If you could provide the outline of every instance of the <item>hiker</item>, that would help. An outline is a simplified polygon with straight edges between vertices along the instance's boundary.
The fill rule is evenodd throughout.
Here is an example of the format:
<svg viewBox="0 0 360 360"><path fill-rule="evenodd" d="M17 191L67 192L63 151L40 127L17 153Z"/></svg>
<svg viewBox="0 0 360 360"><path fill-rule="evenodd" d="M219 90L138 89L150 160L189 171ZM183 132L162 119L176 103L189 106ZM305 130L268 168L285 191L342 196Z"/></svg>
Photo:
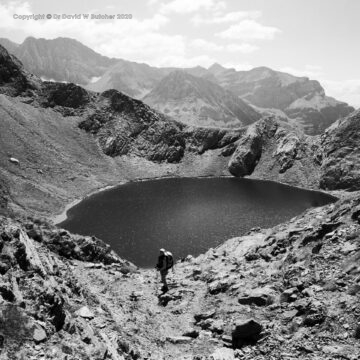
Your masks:
<svg viewBox="0 0 360 360"><path fill-rule="evenodd" d="M158 262L156 266L156 268L160 273L161 277L161 281L163 284L162 291L167 291L168 289L166 278L169 269L173 268L173 258L172 253L162 248L161 250L160 248L160 254L158 258Z"/></svg>

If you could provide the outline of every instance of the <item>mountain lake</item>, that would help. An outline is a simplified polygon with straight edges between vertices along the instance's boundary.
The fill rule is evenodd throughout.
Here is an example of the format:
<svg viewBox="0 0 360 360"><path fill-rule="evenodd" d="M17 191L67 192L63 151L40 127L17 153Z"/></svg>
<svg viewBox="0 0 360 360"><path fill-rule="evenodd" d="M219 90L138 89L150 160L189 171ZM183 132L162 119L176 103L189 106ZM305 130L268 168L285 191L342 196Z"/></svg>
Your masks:
<svg viewBox="0 0 360 360"><path fill-rule="evenodd" d="M305 190L269 181L234 178L170 178L165 179L131 182L91 195L67 211L67 219L58 225L72 232L84 235L93 235L105 241L122 257L141 267L149 268L155 266L160 247L173 252L175 260L191 255L195 256L221 244L227 239L243 235L254 227L268 228L290 219L308 208L322 206L335 201L335 197L321 192Z"/></svg>

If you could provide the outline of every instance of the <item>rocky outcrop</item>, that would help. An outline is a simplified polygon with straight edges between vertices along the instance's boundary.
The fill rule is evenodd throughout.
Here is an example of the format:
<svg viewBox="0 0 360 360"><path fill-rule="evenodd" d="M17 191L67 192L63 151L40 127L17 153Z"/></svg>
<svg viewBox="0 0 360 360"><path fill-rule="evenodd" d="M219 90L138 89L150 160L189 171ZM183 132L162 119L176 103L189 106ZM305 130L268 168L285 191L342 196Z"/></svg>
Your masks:
<svg viewBox="0 0 360 360"><path fill-rule="evenodd" d="M222 87L204 78L194 76L185 71L177 70L164 77L155 88L143 98L143 101L159 111L172 117L177 120L189 125L234 128L250 124L259 119L260 115L250 106L232 93L223 89Z"/></svg>
<svg viewBox="0 0 360 360"><path fill-rule="evenodd" d="M247 130L236 143L236 149L229 162L229 171L235 176L251 176L263 179L281 181L289 184L301 186L305 184L307 187L318 188L319 184L320 171L320 167L322 159L322 154L319 143L319 139L306 136L298 129L273 117L267 117L248 127Z"/></svg>
<svg viewBox="0 0 360 360"><path fill-rule="evenodd" d="M339 121L329 128L322 137L321 144L324 155L320 184L322 188L334 190L335 189L345 189L351 191L360 190L360 150L359 146L360 140L360 111L358 110L345 119Z"/></svg>
<svg viewBox="0 0 360 360"><path fill-rule="evenodd" d="M72 269L77 264L69 260L76 258L81 262L85 261L88 268L95 267L110 271L120 277L136 270L135 266L111 253L107 246L99 240L89 239L82 241L78 237L57 229L45 222L28 220L24 224L0 216L0 265L1 275L0 292L1 314L0 318L2 343L0 349L0 357L5 358L16 358L20 353L27 358L41 357L50 358L53 351L53 344L56 344L57 356L75 354L77 358L99 358L98 352L105 354L110 351L112 346L117 347L108 337L105 330L94 321L89 323L81 319L85 318L91 320L96 317L99 321L99 314L111 316L108 310L99 310L102 303L88 295L85 285L81 284ZM43 235L41 239L33 239L26 234L35 227ZM55 242L54 235L61 236L61 241ZM74 250L69 253L69 247Z"/></svg>
<svg viewBox="0 0 360 360"><path fill-rule="evenodd" d="M0 45L0 92L11 96L15 96L20 94L28 90L33 90L39 88L40 82L37 78L28 73L24 70L20 61L12 55L9 54L5 48Z"/></svg>
<svg viewBox="0 0 360 360"><path fill-rule="evenodd" d="M211 149L224 148L234 143L238 137L240 132L216 129L190 128L155 111L140 101L131 98L115 90L109 90L101 94L98 101L103 106L93 112L89 112L86 119L78 125L83 129L96 135L105 154L113 157L130 154L134 154L152 161L159 162L165 161L171 163L177 163L181 161L186 151L194 152L199 154Z"/></svg>

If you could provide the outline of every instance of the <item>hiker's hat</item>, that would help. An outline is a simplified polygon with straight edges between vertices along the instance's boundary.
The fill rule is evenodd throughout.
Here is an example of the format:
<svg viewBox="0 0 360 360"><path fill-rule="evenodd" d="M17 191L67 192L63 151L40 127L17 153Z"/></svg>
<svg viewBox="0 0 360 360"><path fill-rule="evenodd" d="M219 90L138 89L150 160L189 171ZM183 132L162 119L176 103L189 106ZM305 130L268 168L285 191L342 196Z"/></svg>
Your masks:
<svg viewBox="0 0 360 360"><path fill-rule="evenodd" d="M161 247L160 252L165 253L165 249L163 247L162 249Z"/></svg>

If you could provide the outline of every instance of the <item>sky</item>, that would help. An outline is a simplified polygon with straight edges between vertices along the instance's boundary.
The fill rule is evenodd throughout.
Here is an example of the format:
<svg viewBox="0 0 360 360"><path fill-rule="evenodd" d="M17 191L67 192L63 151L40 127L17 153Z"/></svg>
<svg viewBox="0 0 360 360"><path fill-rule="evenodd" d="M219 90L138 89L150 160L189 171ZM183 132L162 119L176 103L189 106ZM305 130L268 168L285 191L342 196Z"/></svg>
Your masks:
<svg viewBox="0 0 360 360"><path fill-rule="evenodd" d="M207 67L216 62L226 67L232 67L238 70L246 70L259 66L266 66L273 69L319 80L328 95L347 102L356 107L360 107L360 49L358 42L360 31L360 0L130 0L30 0L26 1L0 0L0 35L20 44L28 36L50 39L58 37L69 37L77 40L106 56L147 63L154 66L165 66L188 67L199 65ZM104 15L131 14L133 18L108 20L96 19L54 19L54 15L67 15L82 14L100 14ZM15 19L13 15L28 15L33 14L51 14L53 19L27 20Z"/></svg>

